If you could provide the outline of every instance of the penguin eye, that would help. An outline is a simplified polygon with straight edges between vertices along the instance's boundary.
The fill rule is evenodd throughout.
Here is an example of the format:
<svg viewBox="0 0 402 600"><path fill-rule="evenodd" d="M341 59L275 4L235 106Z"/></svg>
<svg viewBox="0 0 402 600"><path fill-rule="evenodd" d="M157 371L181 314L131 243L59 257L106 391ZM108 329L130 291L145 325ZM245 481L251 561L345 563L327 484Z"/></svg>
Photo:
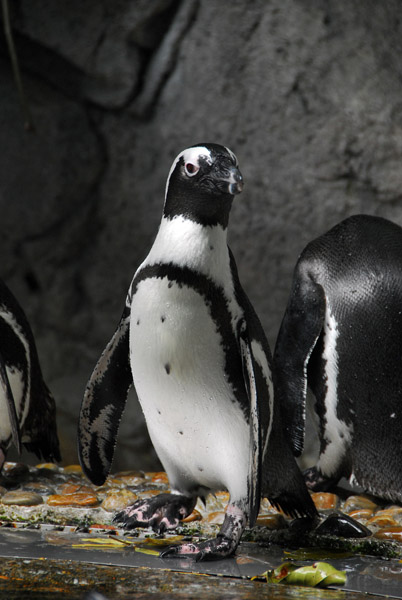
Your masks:
<svg viewBox="0 0 402 600"><path fill-rule="evenodd" d="M196 165L190 162L186 162L188 163L185 163L185 170L186 174L190 177L194 176L199 170L199 166Z"/></svg>

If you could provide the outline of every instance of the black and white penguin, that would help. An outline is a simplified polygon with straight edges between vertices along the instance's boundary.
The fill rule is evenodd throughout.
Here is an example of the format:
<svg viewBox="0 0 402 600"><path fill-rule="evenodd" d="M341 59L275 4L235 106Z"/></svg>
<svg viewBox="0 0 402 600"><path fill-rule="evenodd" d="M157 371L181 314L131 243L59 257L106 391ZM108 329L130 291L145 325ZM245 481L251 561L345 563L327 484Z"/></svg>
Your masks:
<svg viewBox="0 0 402 600"><path fill-rule="evenodd" d="M4 282L0 279L0 472L5 460L7 451L12 442L20 453L22 444L30 451L34 452L40 459L60 461L60 455L55 416L55 402L43 379L33 335L26 317L21 307Z"/></svg>
<svg viewBox="0 0 402 600"><path fill-rule="evenodd" d="M327 490L343 476L372 494L397 502L402 502L402 463L400 454L402 447L402 228L389 221L375 216L357 215L345 220L320 237L309 243L302 253L295 268L290 297L278 336L274 356L274 367L279 401L283 410L288 437L297 456L302 452L304 440L307 385L311 388L316 400L316 409L319 419L320 452L317 464L306 472L306 481L313 490Z"/></svg>
<svg viewBox="0 0 402 600"><path fill-rule="evenodd" d="M177 156L169 173L162 219L157 236L148 256L136 272L129 290L123 315L116 331L97 364L86 389L79 420L79 454L83 469L92 482L101 485L110 471L117 431L129 388L134 383L154 447L168 475L172 493L138 501L115 517L127 527L150 527L159 532L174 528L194 509L197 499L217 490L227 489L230 495L224 522L217 538L198 544L189 543L170 548L162 555L188 555L198 558L221 558L234 553L247 521L254 525L259 509L261 492L290 515L315 515L315 508L282 431L279 411L274 403L269 347L258 318L240 285L234 259L227 245L227 227L233 197L242 191L243 181L234 153L218 144L202 144L187 149Z"/></svg>

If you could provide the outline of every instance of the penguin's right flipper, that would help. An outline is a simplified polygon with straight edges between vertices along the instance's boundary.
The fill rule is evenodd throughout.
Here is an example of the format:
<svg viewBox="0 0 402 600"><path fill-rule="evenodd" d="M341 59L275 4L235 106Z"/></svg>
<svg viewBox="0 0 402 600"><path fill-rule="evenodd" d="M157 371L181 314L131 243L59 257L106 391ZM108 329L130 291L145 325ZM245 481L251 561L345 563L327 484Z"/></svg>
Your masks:
<svg viewBox="0 0 402 600"><path fill-rule="evenodd" d="M326 303L324 291L321 285L315 282L311 273L299 262L296 268L289 300L281 325L277 340L273 359L276 396L280 407L283 423L287 438L296 456L300 455L304 447L307 383L307 366L311 355L324 325Z"/></svg>
<svg viewBox="0 0 402 600"><path fill-rule="evenodd" d="M9 381L3 356L0 353L0 386L6 399L9 419L10 423L12 440L19 454L21 453L21 434L15 404L13 393Z"/></svg>
<svg viewBox="0 0 402 600"><path fill-rule="evenodd" d="M119 324L113 336L101 356L91 376L86 388L80 412L78 428L78 448L80 462L84 472L95 485L102 485L110 472L120 420L125 406L129 390L133 382L130 365L129 354L130 304L127 302Z"/></svg>

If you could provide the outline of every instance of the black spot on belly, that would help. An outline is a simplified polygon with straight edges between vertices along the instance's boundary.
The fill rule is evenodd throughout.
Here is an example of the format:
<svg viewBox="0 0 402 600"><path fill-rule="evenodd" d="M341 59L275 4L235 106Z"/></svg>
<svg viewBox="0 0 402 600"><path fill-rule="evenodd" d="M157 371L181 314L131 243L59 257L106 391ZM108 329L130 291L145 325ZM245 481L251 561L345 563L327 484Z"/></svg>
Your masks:
<svg viewBox="0 0 402 600"><path fill-rule="evenodd" d="M166 363L164 366L166 372L169 376L171 369L171 367L169 363Z"/></svg>
<svg viewBox="0 0 402 600"><path fill-rule="evenodd" d="M179 434L182 435L183 435L183 431L179 431Z"/></svg>
<svg viewBox="0 0 402 600"><path fill-rule="evenodd" d="M140 325L140 319L137 319L137 324L136 322L137 326Z"/></svg>
<svg viewBox="0 0 402 600"><path fill-rule="evenodd" d="M204 469L202 467L198 467L199 472L203 472Z"/></svg>
<svg viewBox="0 0 402 600"><path fill-rule="evenodd" d="M157 411L160 416L161 414L161 412L158 408Z"/></svg>
<svg viewBox="0 0 402 600"><path fill-rule="evenodd" d="M166 318L164 317L166 316L161 316L161 322L164 323Z"/></svg>

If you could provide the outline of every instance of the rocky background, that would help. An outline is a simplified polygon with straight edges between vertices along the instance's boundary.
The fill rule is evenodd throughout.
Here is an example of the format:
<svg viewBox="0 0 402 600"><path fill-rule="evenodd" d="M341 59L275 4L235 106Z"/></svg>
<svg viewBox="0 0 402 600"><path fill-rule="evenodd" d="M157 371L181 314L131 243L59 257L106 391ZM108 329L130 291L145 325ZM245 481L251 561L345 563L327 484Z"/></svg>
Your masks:
<svg viewBox="0 0 402 600"><path fill-rule="evenodd" d="M119 319L132 274L151 246L160 219L166 176L176 154L189 145L209 140L227 145L237 154L246 183L244 193L236 199L231 216L230 241L244 286L259 314L273 347L287 298L294 263L307 242L349 215L362 212L384 216L402 224L402 3L398 0L68 0L14 0L10 3L10 18L34 131L26 131L3 32L0 36L0 145L1 275L23 305L34 331L45 377L57 400L64 464L75 462L75 424L86 380ZM156 465L134 395L121 430L115 468L150 468Z"/></svg>

